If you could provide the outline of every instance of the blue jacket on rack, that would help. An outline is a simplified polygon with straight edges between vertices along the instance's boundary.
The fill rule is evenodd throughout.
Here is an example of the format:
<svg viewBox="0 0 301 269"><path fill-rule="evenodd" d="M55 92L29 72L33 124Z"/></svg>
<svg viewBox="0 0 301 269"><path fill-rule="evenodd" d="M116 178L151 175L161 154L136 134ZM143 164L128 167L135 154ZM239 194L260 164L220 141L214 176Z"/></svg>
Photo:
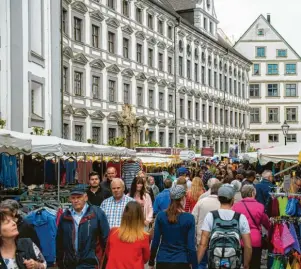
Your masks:
<svg viewBox="0 0 301 269"><path fill-rule="evenodd" d="M256 200L261 203L266 207L268 203L270 195L269 193L273 191L273 187L274 187L273 183L266 179L263 179L260 183L256 184L255 183L256 193Z"/></svg>
<svg viewBox="0 0 301 269"><path fill-rule="evenodd" d="M77 269L84 268L94 268L101 269L106 244L110 228L105 213L98 207L90 205L80 222L78 230L78 251L76 252L74 247L75 241L74 235L75 233L75 227L73 218L70 210L66 210L61 217L59 223L56 241L57 257L57 263L60 268L68 269L71 268Z"/></svg>

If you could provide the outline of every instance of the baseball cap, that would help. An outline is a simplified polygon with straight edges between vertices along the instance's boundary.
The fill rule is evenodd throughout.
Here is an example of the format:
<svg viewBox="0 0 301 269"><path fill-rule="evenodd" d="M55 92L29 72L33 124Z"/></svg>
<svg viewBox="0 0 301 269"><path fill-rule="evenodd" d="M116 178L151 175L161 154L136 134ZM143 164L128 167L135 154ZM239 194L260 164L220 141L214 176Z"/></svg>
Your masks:
<svg viewBox="0 0 301 269"><path fill-rule="evenodd" d="M234 198L235 194L235 190L233 186L229 184L225 184L221 186L218 191L218 196L220 197L224 197L230 199Z"/></svg>
<svg viewBox="0 0 301 269"><path fill-rule="evenodd" d="M182 167L178 168L177 172L178 176L184 175L185 174L189 174L189 172L187 168L185 167Z"/></svg>
<svg viewBox="0 0 301 269"><path fill-rule="evenodd" d="M77 186L75 187L71 190L70 195L77 195L75 194L79 195L82 195L86 193L86 189L81 186Z"/></svg>
<svg viewBox="0 0 301 269"><path fill-rule="evenodd" d="M176 186L171 188L170 191L170 197L172 200L176 200L180 199L186 195L186 191L184 187L181 185L176 185Z"/></svg>

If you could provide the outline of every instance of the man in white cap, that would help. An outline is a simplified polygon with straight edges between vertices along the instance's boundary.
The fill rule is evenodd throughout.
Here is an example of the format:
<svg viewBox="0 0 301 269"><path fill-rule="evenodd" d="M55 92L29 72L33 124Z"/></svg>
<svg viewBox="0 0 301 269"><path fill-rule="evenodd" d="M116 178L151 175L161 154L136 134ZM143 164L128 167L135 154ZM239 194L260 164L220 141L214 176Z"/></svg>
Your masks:
<svg viewBox="0 0 301 269"><path fill-rule="evenodd" d="M221 204L220 210L209 212L206 216L201 229L202 229L201 241L198 250L198 261L201 261L208 247L208 269L225 268L240 268L242 258L242 254L240 244L240 238L243 241L244 269L249 269L250 262L252 255L252 250L249 225L247 219L243 214L239 214L233 211L231 208L234 202L235 190L231 184L225 184L218 189L218 198ZM226 257L225 253L229 254L232 250L233 254L231 257Z"/></svg>

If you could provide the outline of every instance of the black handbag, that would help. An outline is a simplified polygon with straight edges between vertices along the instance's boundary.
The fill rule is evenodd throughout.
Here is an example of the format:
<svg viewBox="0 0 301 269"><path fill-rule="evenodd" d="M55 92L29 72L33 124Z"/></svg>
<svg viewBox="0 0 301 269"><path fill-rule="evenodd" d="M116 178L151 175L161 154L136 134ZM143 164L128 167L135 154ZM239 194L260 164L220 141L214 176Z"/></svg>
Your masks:
<svg viewBox="0 0 301 269"><path fill-rule="evenodd" d="M261 229L260 224L258 225L255 221L253 217L248 208L244 202L243 200L242 202L244 205L247 211L253 222L257 227L258 229L261 233L261 248L264 249L268 249L269 244L268 237L265 235L263 235Z"/></svg>

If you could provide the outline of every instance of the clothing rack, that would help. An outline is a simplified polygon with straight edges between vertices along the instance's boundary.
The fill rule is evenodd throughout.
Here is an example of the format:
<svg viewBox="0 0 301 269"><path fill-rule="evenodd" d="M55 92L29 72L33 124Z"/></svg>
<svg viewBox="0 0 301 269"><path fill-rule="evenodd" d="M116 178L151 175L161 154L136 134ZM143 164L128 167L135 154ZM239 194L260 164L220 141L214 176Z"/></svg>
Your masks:
<svg viewBox="0 0 301 269"><path fill-rule="evenodd" d="M290 196L301 197L301 193L283 193L285 192L279 193L274 193L270 192L269 194L273 197L278 196L286 197Z"/></svg>

